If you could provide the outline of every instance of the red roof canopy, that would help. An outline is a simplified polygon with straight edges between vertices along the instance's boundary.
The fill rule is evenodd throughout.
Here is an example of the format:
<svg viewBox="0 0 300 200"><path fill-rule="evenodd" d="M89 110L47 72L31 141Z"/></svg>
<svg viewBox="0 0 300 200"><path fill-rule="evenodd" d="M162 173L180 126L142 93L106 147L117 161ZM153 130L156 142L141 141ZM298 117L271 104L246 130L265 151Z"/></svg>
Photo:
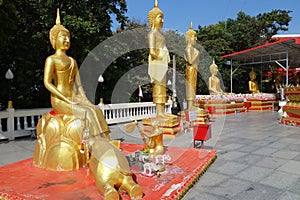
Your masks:
<svg viewBox="0 0 300 200"><path fill-rule="evenodd" d="M288 61L289 67L300 67L300 40L299 36L294 38L285 38L278 41L251 48L237 52L221 56L221 58L228 59L239 62L239 65L246 65L259 64L276 62L276 61L280 63L284 66L286 66L286 61Z"/></svg>

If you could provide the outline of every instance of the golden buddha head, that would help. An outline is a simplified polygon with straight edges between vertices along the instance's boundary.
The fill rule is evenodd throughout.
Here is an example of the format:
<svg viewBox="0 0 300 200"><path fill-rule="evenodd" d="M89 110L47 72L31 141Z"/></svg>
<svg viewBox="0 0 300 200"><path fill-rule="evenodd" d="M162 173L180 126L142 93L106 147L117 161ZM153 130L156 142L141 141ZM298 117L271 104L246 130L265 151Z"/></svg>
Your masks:
<svg viewBox="0 0 300 200"><path fill-rule="evenodd" d="M192 26L192 22L191 22L189 30L187 31L185 35L187 45L188 44L190 44L195 45L195 44L197 40L197 35L196 31L194 31Z"/></svg>
<svg viewBox="0 0 300 200"><path fill-rule="evenodd" d="M154 8L148 12L148 20L150 27L150 28L154 28L153 27L161 29L163 25L164 20L163 19L164 15L162 11L158 8L158 2L159 1L155 0Z"/></svg>
<svg viewBox="0 0 300 200"><path fill-rule="evenodd" d="M213 62L210 66L210 73L213 75L217 75L218 70L218 66L215 64L215 60L213 58Z"/></svg>
<svg viewBox="0 0 300 200"><path fill-rule="evenodd" d="M252 67L251 73L250 71L249 76L251 80L255 80L256 78L256 74L253 68Z"/></svg>
<svg viewBox="0 0 300 200"><path fill-rule="evenodd" d="M58 34L62 31L66 32L66 33L70 34L69 30L68 30L62 25L61 24L60 20L59 9L57 9L57 14L56 23L51 29L49 35L50 42L53 48L56 49L56 41Z"/></svg>

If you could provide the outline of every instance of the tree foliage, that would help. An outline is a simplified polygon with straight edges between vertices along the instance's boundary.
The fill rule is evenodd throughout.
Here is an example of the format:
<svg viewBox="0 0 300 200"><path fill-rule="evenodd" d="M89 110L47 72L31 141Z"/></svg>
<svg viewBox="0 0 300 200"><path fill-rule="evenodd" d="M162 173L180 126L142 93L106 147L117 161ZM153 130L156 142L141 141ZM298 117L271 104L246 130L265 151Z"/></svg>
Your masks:
<svg viewBox="0 0 300 200"><path fill-rule="evenodd" d="M0 81L2 88L0 96L0 103L6 104L8 96L8 81L4 77L6 71L10 68L14 75L12 87L14 104L15 108L50 107L49 92L44 88L43 79L43 70L46 57L54 53L49 40L49 31L55 23L56 9L60 9L62 24L71 32L71 47L68 54L77 60L79 66L90 52L99 44L114 34L111 30L113 16L119 22L120 26L116 33L121 34L129 30L142 30L140 37L130 38L129 42L120 41L118 49L111 49L111 54L115 54L131 45L135 45L139 42L147 42L145 37L147 26L145 22L141 22L137 19L128 20L126 16L127 6L125 0L91 0L87 1L77 0L48 0L44 1L36 0L0 0L0 50ZM205 27L199 26L197 32L198 41L202 44L201 54L208 51L209 55L215 58L226 87L229 88L230 72L227 66L223 65L223 61L219 59L219 56L252 47L270 41L271 36L288 30L288 26L291 18L288 14L292 11L274 10L267 13L260 14L254 17L248 15L241 11L237 15L237 19L230 19ZM97 102L102 92L104 92L106 103L110 103L110 98L116 84L120 84L119 79L126 75L126 85L142 85L145 100L151 100L151 86L149 82L146 67L148 56L148 49L147 47L128 52L114 60L103 74L106 83L102 91L97 90L96 99ZM172 55L176 55L176 63L177 71L181 74L185 74L185 61L181 53L175 51L184 48L184 41L184 36L175 31L165 31L165 35L168 48ZM233 91L242 92L246 90L243 86L248 79L248 72L244 70L238 70L234 77L234 82L241 82ZM207 93L206 81L203 75L198 77L199 83L197 87L199 94ZM132 101L137 101L137 89L133 94L131 86L121 91ZM140 66L143 71L134 72L133 68ZM207 65L212 60L205 60L202 67ZM209 73L208 69L202 68L204 75ZM122 102L122 99L116 100Z"/></svg>
<svg viewBox="0 0 300 200"><path fill-rule="evenodd" d="M113 34L111 30L112 20L112 16L124 27L128 19L125 15L127 9L125 0L91 0L87 1L77 0L48 0L44 1L36 0L4 0L0 2L0 34L1 38L0 45L1 52L0 57L0 74L2 78L0 80L4 90L1 94L0 99L3 104L7 101L8 91L8 81L4 79L4 75L7 69L10 67L14 75L13 84L13 94L14 106L17 108L42 107L49 106L49 92L44 88L43 81L43 71L45 59L54 52L49 41L49 32L51 28L55 23L56 13L56 8L60 9L61 18L62 24L71 32L71 47L68 53L77 60L79 66L88 53L100 42Z"/></svg>
<svg viewBox="0 0 300 200"><path fill-rule="evenodd" d="M242 11L239 12L236 19L228 19L217 24L203 27L199 26L197 32L198 32L197 36L199 41L203 45L210 55L216 58L216 62L219 66L219 70L225 85L225 87L229 92L230 84L230 70L219 57L220 56L250 48L255 46L264 44L272 41L271 37L276 34L281 33L288 30L288 25L292 18L288 15L292 11L278 10L271 10L273 11L261 14L254 17L246 14ZM248 75L249 72L245 69L238 69L233 76L234 87L233 92L244 93L248 91L248 86L247 81L249 80Z"/></svg>

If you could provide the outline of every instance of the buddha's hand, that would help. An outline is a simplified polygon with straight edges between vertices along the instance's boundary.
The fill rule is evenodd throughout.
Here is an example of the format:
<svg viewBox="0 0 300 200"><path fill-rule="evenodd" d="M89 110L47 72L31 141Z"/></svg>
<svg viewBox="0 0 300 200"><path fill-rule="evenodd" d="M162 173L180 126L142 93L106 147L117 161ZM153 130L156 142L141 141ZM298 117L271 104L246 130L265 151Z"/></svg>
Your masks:
<svg viewBox="0 0 300 200"><path fill-rule="evenodd" d="M80 102L76 102L72 101L71 104L74 105L78 105L79 103Z"/></svg>
<svg viewBox="0 0 300 200"><path fill-rule="evenodd" d="M67 101L69 104L74 105L78 105L79 103L80 102L76 102L72 100L74 99L68 98Z"/></svg>

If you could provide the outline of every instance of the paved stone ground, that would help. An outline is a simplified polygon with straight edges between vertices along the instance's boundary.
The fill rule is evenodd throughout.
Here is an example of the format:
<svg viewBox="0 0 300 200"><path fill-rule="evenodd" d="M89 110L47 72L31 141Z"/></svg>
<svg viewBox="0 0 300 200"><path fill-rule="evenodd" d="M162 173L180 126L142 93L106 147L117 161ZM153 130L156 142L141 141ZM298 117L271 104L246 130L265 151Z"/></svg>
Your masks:
<svg viewBox="0 0 300 200"><path fill-rule="evenodd" d="M218 157L212 165L193 187L188 192L183 199L186 200L248 200L296 200L300 199L300 128L282 125L277 122L278 117L277 112L265 111L267 112L250 112L224 116L217 116L215 122L212 123L212 139L205 143L205 148L209 149L213 148L217 150ZM28 158L32 157L35 144L35 140L28 138L24 138L0 144L0 166ZM132 134L125 133L123 124L110 126L112 133L111 135L112 139L120 139L125 142L132 143L143 143L136 129ZM182 134L175 138L166 137L164 140L164 145L187 147L193 148L193 141L192 130Z"/></svg>

